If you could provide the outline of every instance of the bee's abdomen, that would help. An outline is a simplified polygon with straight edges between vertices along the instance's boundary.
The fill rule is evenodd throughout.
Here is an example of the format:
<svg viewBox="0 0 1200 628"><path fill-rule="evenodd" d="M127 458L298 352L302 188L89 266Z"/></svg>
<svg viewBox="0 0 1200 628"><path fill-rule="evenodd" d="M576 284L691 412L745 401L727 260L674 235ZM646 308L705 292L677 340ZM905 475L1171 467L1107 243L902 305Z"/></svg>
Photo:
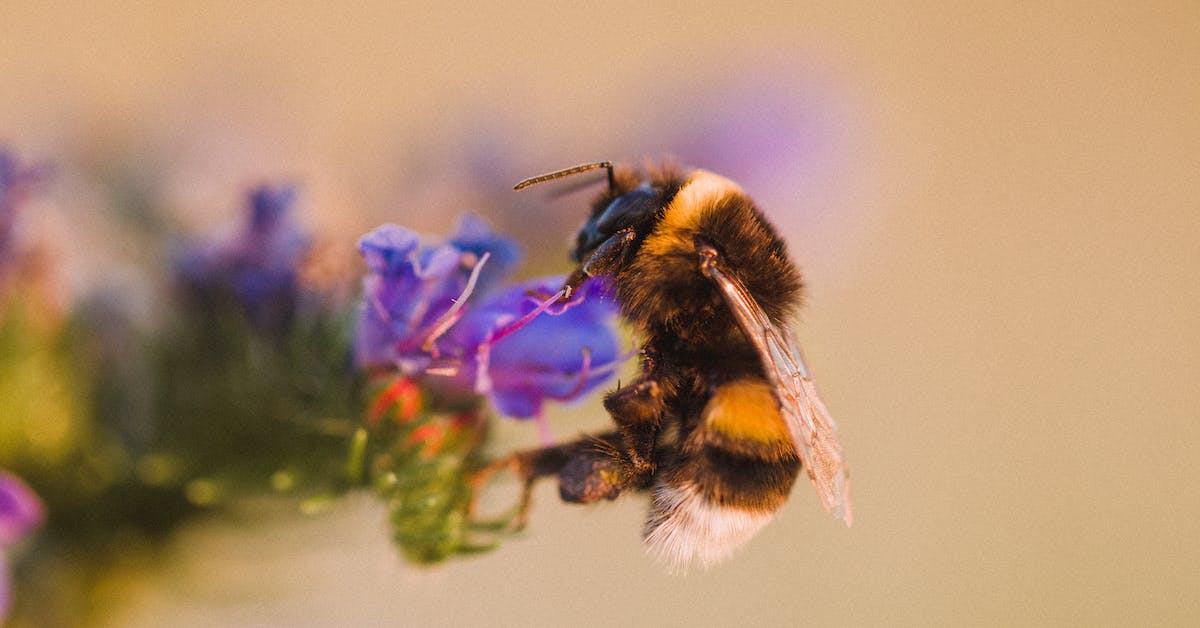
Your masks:
<svg viewBox="0 0 1200 628"><path fill-rule="evenodd" d="M769 513L779 509L785 502L799 470L799 459L793 458L770 460L711 446L705 448L700 455L686 459L680 468L679 478L686 478L706 502L722 507Z"/></svg>
<svg viewBox="0 0 1200 628"><path fill-rule="evenodd" d="M760 530L786 501L800 468L800 463L770 387L761 379L745 379L724 384L717 389L705 406L699 424L684 437L678 458L659 474L644 536L648 549L664 561L677 568L696 561L707 566L725 558Z"/></svg>

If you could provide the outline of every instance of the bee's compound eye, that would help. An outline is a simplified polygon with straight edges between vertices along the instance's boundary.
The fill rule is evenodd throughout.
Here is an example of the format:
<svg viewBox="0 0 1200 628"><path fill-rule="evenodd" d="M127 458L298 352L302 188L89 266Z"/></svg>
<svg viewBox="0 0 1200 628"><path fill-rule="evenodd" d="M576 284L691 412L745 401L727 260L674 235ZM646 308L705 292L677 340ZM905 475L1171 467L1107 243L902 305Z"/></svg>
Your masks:
<svg viewBox="0 0 1200 628"><path fill-rule="evenodd" d="M582 263L583 259L604 240L606 236L602 235L597 228L595 221L591 221L582 228L578 234L576 242L576 246L572 254L573 260L577 263Z"/></svg>
<svg viewBox="0 0 1200 628"><path fill-rule="evenodd" d="M579 232L573 257L576 262L582 262L585 257L613 235L625 228L637 225L652 218L658 210L661 199L659 192L648 183L643 184L613 200L600 214L592 218Z"/></svg>
<svg viewBox="0 0 1200 628"><path fill-rule="evenodd" d="M633 190L624 194L613 201L596 220L596 227L601 234L610 235L625 227L635 224L654 215L658 208L659 202L659 193L648 183L644 183Z"/></svg>

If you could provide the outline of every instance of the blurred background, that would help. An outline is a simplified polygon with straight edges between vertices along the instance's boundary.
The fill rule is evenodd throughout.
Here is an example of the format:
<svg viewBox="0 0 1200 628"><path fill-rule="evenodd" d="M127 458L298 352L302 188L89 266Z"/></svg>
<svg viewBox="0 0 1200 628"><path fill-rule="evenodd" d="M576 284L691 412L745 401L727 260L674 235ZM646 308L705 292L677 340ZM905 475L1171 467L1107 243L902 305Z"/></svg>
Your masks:
<svg viewBox="0 0 1200 628"><path fill-rule="evenodd" d="M163 254L129 236L148 208L181 237L218 231L239 216L248 185L286 178L300 185L299 219L330 252L332 273L358 281L356 238L382 221L448 234L459 212L473 210L526 247L525 276L567 271L566 253L590 192L556 197L540 189L514 195L510 186L520 178L583 161L674 156L738 180L781 230L805 273L810 292L797 332L839 427L854 474L855 526L847 530L823 513L808 484L799 482L786 511L735 559L711 571L671 578L643 555L639 538L646 503L638 496L588 508L560 504L551 482L540 487L529 530L491 553L426 570L404 564L387 536L385 514L375 500L353 497L314 518L271 507L188 525L156 557L119 568L105 583L104 625L881 625L1193 625L1200 620L1200 485L1200 6L1193 2L1008 4L974 3L504 3L488 6L362 2L322 8L296 3L0 3L0 142L28 160L51 163L54 175L26 213L22 235L43 243L55 265L51 299L65 309L100 289L116 289L135 316L153 318L161 289L149 270ZM560 439L607 426L597 398L551 411L551 428ZM531 423L507 423L497 429L496 453L538 442Z"/></svg>

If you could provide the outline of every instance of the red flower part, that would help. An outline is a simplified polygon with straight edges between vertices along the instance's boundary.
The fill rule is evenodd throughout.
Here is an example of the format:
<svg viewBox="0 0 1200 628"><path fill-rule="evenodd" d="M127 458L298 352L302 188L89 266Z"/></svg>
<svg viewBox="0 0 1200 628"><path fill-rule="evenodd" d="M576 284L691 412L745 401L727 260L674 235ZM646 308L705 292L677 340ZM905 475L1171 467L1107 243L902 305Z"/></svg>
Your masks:
<svg viewBox="0 0 1200 628"><path fill-rule="evenodd" d="M441 447L446 435L445 429L441 426L433 423L429 423L416 428L408 437L407 442L411 445L421 445L421 456L428 458L437 454Z"/></svg>
<svg viewBox="0 0 1200 628"><path fill-rule="evenodd" d="M368 418L372 423L376 423L389 411L395 409L394 419L400 424L407 423L416 415L420 408L421 398L420 390L411 379L400 377L378 394L368 413Z"/></svg>

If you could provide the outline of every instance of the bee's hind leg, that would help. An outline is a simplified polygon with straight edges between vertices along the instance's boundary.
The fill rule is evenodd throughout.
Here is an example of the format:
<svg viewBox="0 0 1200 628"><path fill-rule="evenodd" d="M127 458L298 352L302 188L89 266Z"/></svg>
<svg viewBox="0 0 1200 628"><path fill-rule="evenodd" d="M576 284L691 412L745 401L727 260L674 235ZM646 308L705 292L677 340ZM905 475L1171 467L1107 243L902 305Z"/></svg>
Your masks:
<svg viewBox="0 0 1200 628"><path fill-rule="evenodd" d="M610 433L552 446L517 452L494 461L477 472L471 480L472 495L468 508L468 517L475 521L478 511L477 502L483 487L498 472L511 471L521 483L521 493L511 526L515 529L522 529L527 522L533 487L538 479L553 475L559 475L560 495L565 502L588 503L602 498L613 499L621 492L615 480L616 462L610 451L614 451L621 437L616 433Z"/></svg>
<svg viewBox="0 0 1200 628"><path fill-rule="evenodd" d="M567 462L559 472L559 494L563 501L573 503L592 503L602 499L609 500L615 499L625 487L621 448L622 436L618 433L614 432L584 439L582 446Z"/></svg>

